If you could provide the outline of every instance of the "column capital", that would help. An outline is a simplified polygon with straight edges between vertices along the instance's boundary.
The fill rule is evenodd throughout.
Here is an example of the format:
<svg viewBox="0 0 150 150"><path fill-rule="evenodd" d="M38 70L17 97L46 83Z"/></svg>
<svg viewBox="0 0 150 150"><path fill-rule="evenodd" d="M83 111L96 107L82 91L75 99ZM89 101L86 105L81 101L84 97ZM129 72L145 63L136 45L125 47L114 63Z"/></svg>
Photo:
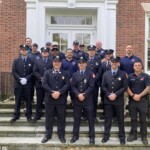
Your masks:
<svg viewBox="0 0 150 150"><path fill-rule="evenodd" d="M36 0L24 0L26 4L26 7L29 8L36 8Z"/></svg>

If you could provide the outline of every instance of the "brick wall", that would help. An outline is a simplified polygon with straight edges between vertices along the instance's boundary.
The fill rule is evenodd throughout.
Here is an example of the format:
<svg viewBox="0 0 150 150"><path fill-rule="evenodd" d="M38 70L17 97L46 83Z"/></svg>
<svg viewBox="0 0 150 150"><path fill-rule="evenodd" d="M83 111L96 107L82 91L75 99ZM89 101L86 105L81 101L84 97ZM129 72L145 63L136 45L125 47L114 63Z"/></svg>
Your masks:
<svg viewBox="0 0 150 150"><path fill-rule="evenodd" d="M10 72L11 70L12 62L15 56L16 57L18 54L18 46L19 44L24 42L25 35L26 31L25 32L26 26L26 13L25 4L24 0L0 0L0 55L0 72Z"/></svg>
<svg viewBox="0 0 150 150"><path fill-rule="evenodd" d="M24 39L26 34L26 13L25 4L24 0L0 0L0 101L3 96L12 94L13 92L12 84L13 82L11 72L10 74L11 70L12 63L15 57L18 56L18 45L20 45L20 43L24 43Z"/></svg>
<svg viewBox="0 0 150 150"><path fill-rule="evenodd" d="M141 3L148 2L146 3L150 3L150 0L119 0L117 7L117 42L116 44L117 54L123 56L125 52L125 48L128 43L133 45L135 52L136 56L137 54L144 62L144 56L145 38L145 13L142 7Z"/></svg>

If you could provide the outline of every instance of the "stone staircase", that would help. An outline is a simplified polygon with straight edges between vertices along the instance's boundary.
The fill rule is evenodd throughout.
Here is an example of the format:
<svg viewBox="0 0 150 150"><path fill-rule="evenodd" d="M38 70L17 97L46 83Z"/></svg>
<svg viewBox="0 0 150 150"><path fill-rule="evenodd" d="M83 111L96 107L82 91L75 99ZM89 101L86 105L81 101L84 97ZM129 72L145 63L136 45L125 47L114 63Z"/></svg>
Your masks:
<svg viewBox="0 0 150 150"><path fill-rule="evenodd" d="M13 124L10 123L10 120L13 114L14 110L14 101L9 99L2 102L0 102L0 150L81 150L85 150L83 149L90 150L138 150L136 149L143 150L150 150L150 128L148 128L148 135L149 145L145 146L142 143L140 139L140 134L137 141L131 142L132 143L127 142L125 146L121 146L118 137L118 130L117 123L113 121L113 126L111 130L111 135L110 140L106 143L105 144L101 143L101 141L104 129L104 120L100 120L98 117L98 122L95 122L95 129L96 133L95 144L94 146L89 145L88 130L88 124L87 122L82 120L81 122L80 133L80 137L78 141L76 143L72 144L69 142L72 135L73 123L73 113L72 109L70 105L67 106L66 131L66 140L67 140L66 144L62 144L59 140L57 136L56 120L55 123L52 139L47 142L48 143L42 144L41 141L45 132L44 122L45 120L45 113L43 110L43 116L41 120L39 120L36 124L28 123L24 114L24 109L21 109L21 115L20 120L19 120ZM127 136L130 130L130 118L128 114L127 115L125 119L125 126L126 136ZM99 108L97 117L98 115L99 117L102 112ZM35 111L35 104L33 104L33 115Z"/></svg>

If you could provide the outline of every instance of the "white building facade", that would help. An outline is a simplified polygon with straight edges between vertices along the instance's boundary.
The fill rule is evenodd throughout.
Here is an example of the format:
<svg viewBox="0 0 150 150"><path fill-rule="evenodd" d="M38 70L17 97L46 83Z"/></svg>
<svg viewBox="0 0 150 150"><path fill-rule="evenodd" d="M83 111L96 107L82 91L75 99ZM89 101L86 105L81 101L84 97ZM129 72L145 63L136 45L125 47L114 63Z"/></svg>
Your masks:
<svg viewBox="0 0 150 150"><path fill-rule="evenodd" d="M75 39L82 43L86 45L95 44L96 40L100 40L103 44L103 48L109 48L116 49L116 6L119 0L25 0L26 4L26 36L31 37L34 42L38 43L40 47L44 46L47 41L56 41L59 43L61 51L64 51L67 47L72 47L72 43Z"/></svg>

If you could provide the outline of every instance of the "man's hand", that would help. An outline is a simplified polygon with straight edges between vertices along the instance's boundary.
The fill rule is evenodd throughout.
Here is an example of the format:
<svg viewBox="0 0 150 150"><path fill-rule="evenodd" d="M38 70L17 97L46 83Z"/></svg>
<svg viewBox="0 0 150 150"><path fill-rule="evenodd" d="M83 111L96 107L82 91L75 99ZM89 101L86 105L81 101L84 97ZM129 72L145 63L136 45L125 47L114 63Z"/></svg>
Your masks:
<svg viewBox="0 0 150 150"><path fill-rule="evenodd" d="M115 93L113 93L108 96L108 97L110 101L114 101L116 98L117 97Z"/></svg>
<svg viewBox="0 0 150 150"><path fill-rule="evenodd" d="M78 97L80 101L84 101L85 97L84 97L83 93L80 93L78 96Z"/></svg>
<svg viewBox="0 0 150 150"><path fill-rule="evenodd" d="M58 91L53 91L52 96L54 99L58 99L60 95L60 92Z"/></svg>
<svg viewBox="0 0 150 150"><path fill-rule="evenodd" d="M27 79L25 78L20 78L20 82L22 85L26 85L27 83Z"/></svg>
<svg viewBox="0 0 150 150"><path fill-rule="evenodd" d="M133 100L134 99L136 101L140 101L141 97L139 94L134 94Z"/></svg>

